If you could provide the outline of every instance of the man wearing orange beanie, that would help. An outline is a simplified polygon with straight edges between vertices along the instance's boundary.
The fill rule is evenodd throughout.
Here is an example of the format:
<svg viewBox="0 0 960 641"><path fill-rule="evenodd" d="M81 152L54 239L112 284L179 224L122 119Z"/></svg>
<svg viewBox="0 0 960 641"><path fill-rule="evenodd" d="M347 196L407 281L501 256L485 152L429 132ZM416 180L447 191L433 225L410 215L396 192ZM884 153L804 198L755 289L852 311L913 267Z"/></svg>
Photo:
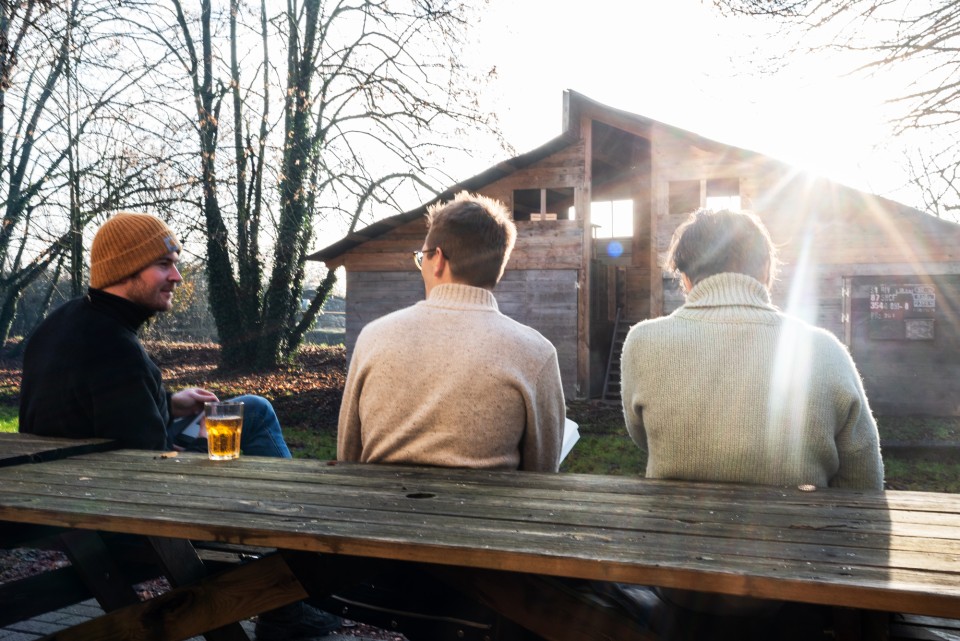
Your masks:
<svg viewBox="0 0 960 641"><path fill-rule="evenodd" d="M177 419L201 414L204 402L217 400L215 393L191 387L171 394L165 390L159 368L149 357L137 335L138 328L157 313L171 310L174 290L182 280L176 265L181 247L173 231L160 219L148 214L117 213L99 228L91 247L90 288L86 296L69 301L51 313L36 330L25 348L20 403L20 431L41 435L86 438L97 437L117 439L126 447L156 450L173 449L172 427ZM270 402L260 397L244 397L246 418L241 447L246 454L291 457Z"/></svg>
<svg viewBox="0 0 960 641"><path fill-rule="evenodd" d="M136 334L139 328L156 313L171 310L174 290L182 280L177 267L181 247L173 231L160 219L148 214L118 213L101 226L92 242L89 291L85 296L69 301L50 313L27 342L24 356L20 398L19 430L26 433L74 438L98 437L116 439L125 447L155 450L172 450L177 429L202 411L204 402L218 400L212 392L194 387L170 393L165 390L160 369L150 358ZM256 629L259 641L317 637L340 627L340 618L299 603L262 615ZM247 395L237 398L245 404L241 448L244 454L290 458L273 406L263 397Z"/></svg>

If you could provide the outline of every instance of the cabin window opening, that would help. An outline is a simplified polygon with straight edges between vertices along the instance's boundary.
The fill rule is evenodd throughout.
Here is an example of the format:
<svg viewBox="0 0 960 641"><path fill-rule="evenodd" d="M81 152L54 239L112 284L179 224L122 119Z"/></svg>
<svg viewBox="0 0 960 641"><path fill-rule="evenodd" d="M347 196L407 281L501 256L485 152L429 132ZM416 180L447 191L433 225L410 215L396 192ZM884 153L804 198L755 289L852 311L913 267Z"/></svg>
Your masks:
<svg viewBox="0 0 960 641"><path fill-rule="evenodd" d="M515 221L528 221L535 222L557 220L573 219L571 214L574 195L574 188L553 188L549 189L518 189L513 191L513 216Z"/></svg>
<svg viewBox="0 0 960 641"><path fill-rule="evenodd" d="M723 178L719 179L706 180L705 207L711 210L740 210L741 204L739 178Z"/></svg>
<svg viewBox="0 0 960 641"><path fill-rule="evenodd" d="M620 238L633 236L633 200L615 200L613 201L595 201L591 203L591 221L594 226L594 238Z"/></svg>

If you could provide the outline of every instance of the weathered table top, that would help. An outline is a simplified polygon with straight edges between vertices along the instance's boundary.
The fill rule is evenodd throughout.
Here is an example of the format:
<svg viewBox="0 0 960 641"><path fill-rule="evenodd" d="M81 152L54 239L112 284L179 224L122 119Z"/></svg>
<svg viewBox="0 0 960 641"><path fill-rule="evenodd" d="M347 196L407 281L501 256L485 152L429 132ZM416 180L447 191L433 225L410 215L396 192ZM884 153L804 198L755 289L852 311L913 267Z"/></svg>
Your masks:
<svg viewBox="0 0 960 641"><path fill-rule="evenodd" d="M116 447L116 442L109 439L72 439L40 436L18 433L0 433L0 467L12 465L17 465L28 462L37 462L87 453L112 449Z"/></svg>
<svg viewBox="0 0 960 641"><path fill-rule="evenodd" d="M0 520L245 544L375 558L696 589L715 592L950 617L960 612L960 495L904 492L871 493L690 483L588 475L438 469L244 457L232 462L212 462L200 455L181 454L167 459L157 453L123 450L0 469Z"/></svg>

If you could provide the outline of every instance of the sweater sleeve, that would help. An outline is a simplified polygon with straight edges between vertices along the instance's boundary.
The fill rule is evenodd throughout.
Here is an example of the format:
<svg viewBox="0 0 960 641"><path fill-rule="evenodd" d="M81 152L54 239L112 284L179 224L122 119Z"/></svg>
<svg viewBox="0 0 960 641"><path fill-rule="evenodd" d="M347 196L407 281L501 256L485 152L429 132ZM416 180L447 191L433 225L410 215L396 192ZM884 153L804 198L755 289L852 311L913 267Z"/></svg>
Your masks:
<svg viewBox="0 0 960 641"><path fill-rule="evenodd" d="M565 404L556 350L552 350L538 377L533 398L528 400L528 413L526 425L521 444L521 470L554 472L558 470L565 418Z"/></svg>
<svg viewBox="0 0 960 641"><path fill-rule="evenodd" d="M836 443L839 461L839 469L830 482L830 486L857 489L882 490L884 482L884 467L880 450L878 429L870 408L860 376L852 359L846 349L839 345L846 370L850 373L847 382L850 388L846 419L839 428L836 437Z"/></svg>
<svg viewBox="0 0 960 641"><path fill-rule="evenodd" d="M337 459L342 461L360 462L363 447L359 411L359 404L363 385L361 379L359 363L362 357L361 335L356 344L349 366L342 399L338 422L337 447Z"/></svg>
<svg viewBox="0 0 960 641"><path fill-rule="evenodd" d="M639 334L631 330L625 341L621 357L621 397L626 428L631 438L639 448L647 449L646 435L643 420L643 400L639 389L640 377L636 369L641 357L639 353L640 343Z"/></svg>

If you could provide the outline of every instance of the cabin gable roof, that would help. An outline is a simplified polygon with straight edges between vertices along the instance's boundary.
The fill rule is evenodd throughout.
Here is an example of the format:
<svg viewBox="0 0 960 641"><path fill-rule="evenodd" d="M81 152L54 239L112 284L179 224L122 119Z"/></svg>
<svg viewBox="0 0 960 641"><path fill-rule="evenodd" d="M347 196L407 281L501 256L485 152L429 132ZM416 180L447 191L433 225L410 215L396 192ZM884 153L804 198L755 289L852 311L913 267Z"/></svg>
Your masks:
<svg viewBox="0 0 960 641"><path fill-rule="evenodd" d="M568 89L564 94L563 133L535 149L499 163L476 175L452 186L433 199L414 209L375 222L308 256L308 260L324 261L330 269L342 265L344 256L359 246L424 216L430 205L448 200L461 191L476 191L533 166L581 142L581 125L587 119L604 124L606 129L625 131L650 141L667 140L700 151L706 156L718 156L724 164L747 166L764 166L776 173L798 177L800 172L784 162L757 152L715 141L685 130L639 115L605 105ZM960 240L960 225L937 218L907 205L822 178L814 181L845 201L875 211L879 209L898 227L907 226L926 234L943 234L952 239Z"/></svg>

